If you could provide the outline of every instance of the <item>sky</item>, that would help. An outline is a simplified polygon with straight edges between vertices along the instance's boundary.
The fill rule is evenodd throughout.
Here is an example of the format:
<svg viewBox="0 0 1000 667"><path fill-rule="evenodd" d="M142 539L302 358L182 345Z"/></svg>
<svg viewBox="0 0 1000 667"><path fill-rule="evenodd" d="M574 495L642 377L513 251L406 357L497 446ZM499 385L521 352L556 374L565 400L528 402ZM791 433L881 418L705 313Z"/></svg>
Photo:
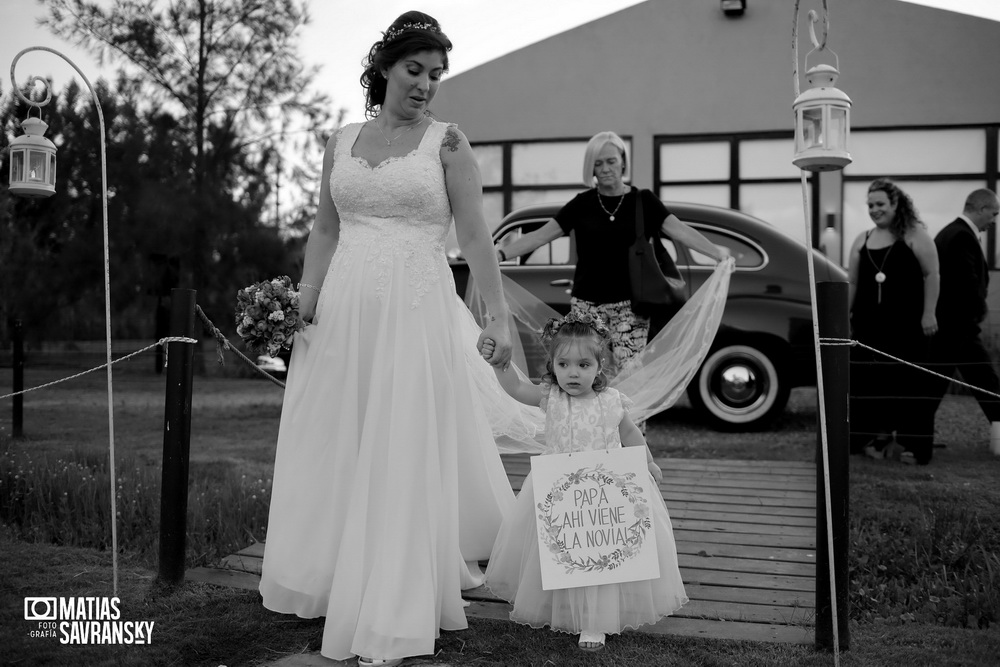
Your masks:
<svg viewBox="0 0 1000 667"><path fill-rule="evenodd" d="M307 63L322 66L316 87L330 95L335 109L346 109L345 122L364 120L363 95L359 80L362 58L396 16L415 7L437 18L455 46L450 56L452 76L522 47L636 4L644 0L382 0L377 3L354 0L311 0L309 4L312 23L303 30L299 53ZM88 54L53 36L45 29L34 25L43 12L35 0L0 0L0 20L5 30L0 42L0 80L5 95L10 91L10 64L19 51L30 46L48 46L68 56L93 83L102 76L110 78L114 69L101 67ZM57 56L42 51L24 55L17 64L16 77L22 84L32 76L51 76L58 91L77 73ZM1000 21L1000 0L901 0L984 17ZM800 13L822 6L820 2L807 0L800 5ZM830 9L835 21L835 0ZM748 0L750 12L754 1L776 0ZM789 18L793 10L789 0Z"/></svg>

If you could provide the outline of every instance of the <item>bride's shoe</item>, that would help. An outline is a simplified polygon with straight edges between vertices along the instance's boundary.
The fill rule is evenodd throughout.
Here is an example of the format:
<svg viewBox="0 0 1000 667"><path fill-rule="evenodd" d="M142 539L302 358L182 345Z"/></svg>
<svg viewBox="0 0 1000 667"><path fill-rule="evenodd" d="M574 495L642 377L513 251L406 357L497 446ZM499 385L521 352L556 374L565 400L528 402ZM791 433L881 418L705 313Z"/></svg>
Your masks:
<svg viewBox="0 0 1000 667"><path fill-rule="evenodd" d="M358 656L358 663L359 667L394 667L401 664L403 662L403 658L389 659L385 659L367 658Z"/></svg>

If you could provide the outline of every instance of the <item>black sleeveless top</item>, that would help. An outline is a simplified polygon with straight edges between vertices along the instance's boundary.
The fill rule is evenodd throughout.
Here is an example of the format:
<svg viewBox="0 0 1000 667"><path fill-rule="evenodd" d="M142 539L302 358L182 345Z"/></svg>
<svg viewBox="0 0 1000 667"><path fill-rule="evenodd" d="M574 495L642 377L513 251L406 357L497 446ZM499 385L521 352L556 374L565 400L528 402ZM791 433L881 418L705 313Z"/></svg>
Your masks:
<svg viewBox="0 0 1000 667"><path fill-rule="evenodd" d="M855 296L851 312L851 320L854 337L860 341L887 352L906 349L913 343L924 338L921 322L924 300L924 276L919 261L904 239L897 239L892 245L878 249L868 249L868 235L861 247ZM875 279L879 272L884 273L884 281L880 283Z"/></svg>

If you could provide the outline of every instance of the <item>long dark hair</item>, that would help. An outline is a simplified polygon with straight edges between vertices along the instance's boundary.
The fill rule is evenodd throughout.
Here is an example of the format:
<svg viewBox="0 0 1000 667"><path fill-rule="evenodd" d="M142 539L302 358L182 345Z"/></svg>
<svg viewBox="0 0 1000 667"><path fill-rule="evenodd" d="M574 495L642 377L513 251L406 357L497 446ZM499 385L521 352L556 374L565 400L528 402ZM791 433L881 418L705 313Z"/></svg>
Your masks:
<svg viewBox="0 0 1000 667"><path fill-rule="evenodd" d="M919 225L925 226L921 219L910 196L891 180L883 177L873 181L868 188L868 193L879 191L885 192L890 201L896 208L894 218L888 227L896 238L904 238L907 231Z"/></svg>
<svg viewBox="0 0 1000 667"><path fill-rule="evenodd" d="M452 48L452 43L441 30L438 21L427 14L416 11L408 11L397 18L384 33L383 39L374 43L363 63L365 69L360 78L361 85L365 89L366 101L366 117L373 118L378 112L385 100L387 80L382 74L382 70L388 70L402 59L414 53L425 51L440 52L443 57L444 69L448 69L448 53Z"/></svg>

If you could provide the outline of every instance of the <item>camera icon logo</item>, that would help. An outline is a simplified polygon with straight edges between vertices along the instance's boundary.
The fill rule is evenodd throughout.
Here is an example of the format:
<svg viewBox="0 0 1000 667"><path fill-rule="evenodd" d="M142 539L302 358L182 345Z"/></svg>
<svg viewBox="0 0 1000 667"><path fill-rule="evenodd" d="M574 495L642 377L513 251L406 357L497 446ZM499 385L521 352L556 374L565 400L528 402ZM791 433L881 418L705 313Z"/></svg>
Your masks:
<svg viewBox="0 0 1000 667"><path fill-rule="evenodd" d="M57 620L57 610L58 612L57 598L53 597L24 597L24 619L28 621L52 621Z"/></svg>

